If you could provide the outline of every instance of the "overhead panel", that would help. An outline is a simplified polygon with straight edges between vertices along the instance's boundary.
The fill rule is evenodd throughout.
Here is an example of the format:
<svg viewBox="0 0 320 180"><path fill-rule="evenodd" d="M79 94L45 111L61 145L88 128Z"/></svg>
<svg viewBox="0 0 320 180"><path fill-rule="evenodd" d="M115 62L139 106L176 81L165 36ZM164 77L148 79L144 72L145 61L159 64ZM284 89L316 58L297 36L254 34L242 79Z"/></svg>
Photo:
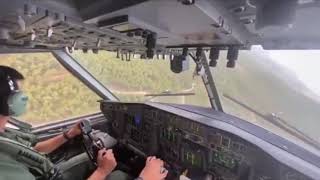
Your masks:
<svg viewBox="0 0 320 180"><path fill-rule="evenodd" d="M223 14L227 14L219 3L203 0L197 1L192 5L185 5L178 1L164 0L159 1L150 1L133 6L129 8L122 9L111 13L101 14L99 16L88 19L85 22L89 24L98 24L100 28L104 24L114 30L123 31L123 29L117 29L120 28L141 29L148 30L157 34L157 44L167 47L200 46L225 45L241 45L246 43L245 38L242 37L250 37L247 31L243 26L241 30L241 24L236 24L237 22L233 21L231 17L223 16ZM117 20L126 17L127 25L118 26L112 26L111 22L118 24Z"/></svg>

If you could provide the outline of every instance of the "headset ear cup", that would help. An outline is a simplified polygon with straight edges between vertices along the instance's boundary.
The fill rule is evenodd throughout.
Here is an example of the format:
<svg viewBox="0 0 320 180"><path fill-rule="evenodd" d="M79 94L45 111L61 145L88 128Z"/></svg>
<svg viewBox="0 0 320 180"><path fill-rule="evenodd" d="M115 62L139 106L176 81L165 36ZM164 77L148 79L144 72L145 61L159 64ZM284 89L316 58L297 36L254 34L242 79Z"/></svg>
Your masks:
<svg viewBox="0 0 320 180"><path fill-rule="evenodd" d="M7 102L9 115L12 116L14 115L13 106L14 106L13 103L14 105L13 100L14 102L13 98L15 94L14 92L12 95L11 93L8 97L8 98Z"/></svg>

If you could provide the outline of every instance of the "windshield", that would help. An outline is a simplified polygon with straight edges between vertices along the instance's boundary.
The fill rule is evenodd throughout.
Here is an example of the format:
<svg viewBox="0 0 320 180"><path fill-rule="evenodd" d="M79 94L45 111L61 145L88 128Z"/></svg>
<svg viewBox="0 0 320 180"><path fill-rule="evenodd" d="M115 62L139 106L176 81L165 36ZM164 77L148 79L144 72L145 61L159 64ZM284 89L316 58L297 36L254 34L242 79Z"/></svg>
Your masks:
<svg viewBox="0 0 320 180"><path fill-rule="evenodd" d="M266 51L257 47L250 51L241 51L235 70L225 68L225 62L226 52L222 53L218 67L211 70L212 71L216 85L220 94L220 98L225 112L241 118L264 128L274 133L291 140L296 143L303 142L318 148L320 143L319 119L320 115L319 107L320 103L320 85L319 72L318 68L320 64L318 60L320 56L320 51Z"/></svg>
<svg viewBox="0 0 320 180"><path fill-rule="evenodd" d="M230 114L250 122L264 128L293 142L301 145L301 143L311 145L309 150L314 150L315 147L319 148L320 134L317 127L320 114L319 108L320 80L316 77L318 64L316 57L320 57L320 52L302 51L267 51L260 49L256 49L249 51L241 51L236 68L232 69L226 67L226 52L222 52L217 67L211 69L219 94L223 108L225 113ZM137 58L133 58L129 61L118 59L116 53L106 52L101 52L97 54L78 52L72 54L78 62L82 65L117 96L121 101L128 102L143 102L147 101L196 105L206 107L210 107L209 99L207 93L200 76L194 76L195 63L191 60L188 70L179 74L173 73L170 69L169 59L163 60L144 60Z"/></svg>
<svg viewBox="0 0 320 180"><path fill-rule="evenodd" d="M83 66L123 102L148 102L146 101L157 102L198 105L199 106L210 107L210 103L208 98L207 93L202 81L201 77L193 76L195 65L193 61L190 60L189 69L179 74L173 73L170 69L170 62L168 59L164 60L160 59L149 60L145 60L138 58L131 58L131 61L127 61L116 58L116 53L110 52L99 52L99 54L87 53L86 54L79 51L71 55Z"/></svg>

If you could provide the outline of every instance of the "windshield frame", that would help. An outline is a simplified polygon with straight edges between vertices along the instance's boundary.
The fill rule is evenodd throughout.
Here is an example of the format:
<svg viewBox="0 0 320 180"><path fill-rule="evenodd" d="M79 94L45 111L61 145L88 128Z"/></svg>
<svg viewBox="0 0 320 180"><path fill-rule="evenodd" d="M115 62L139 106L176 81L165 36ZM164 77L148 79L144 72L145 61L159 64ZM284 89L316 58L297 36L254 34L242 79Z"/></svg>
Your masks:
<svg viewBox="0 0 320 180"><path fill-rule="evenodd" d="M119 98L114 94L105 86L99 81L88 71L82 66L78 63L78 61L68 54L66 51L62 50L52 50L54 51L50 51L59 63L75 77L79 79L82 82L90 89L104 100L119 101Z"/></svg>
<svg viewBox="0 0 320 180"><path fill-rule="evenodd" d="M223 112L223 108L222 105L217 88L216 87L213 76L210 70L210 68L208 62L207 54L203 51L201 52L201 56L198 61L197 58L191 53L189 53L189 56L193 59L197 66L201 67L200 72L203 68L203 74L199 76L201 76L203 85L205 86L208 98L211 105L211 108L219 111Z"/></svg>

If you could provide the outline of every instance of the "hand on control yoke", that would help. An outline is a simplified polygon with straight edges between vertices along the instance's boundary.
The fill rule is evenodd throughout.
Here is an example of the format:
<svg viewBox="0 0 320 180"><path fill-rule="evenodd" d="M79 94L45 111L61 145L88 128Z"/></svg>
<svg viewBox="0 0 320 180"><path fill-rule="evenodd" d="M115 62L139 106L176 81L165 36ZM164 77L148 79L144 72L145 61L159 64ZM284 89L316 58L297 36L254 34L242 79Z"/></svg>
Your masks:
<svg viewBox="0 0 320 180"><path fill-rule="evenodd" d="M71 128L67 133L68 138L72 139L73 138L81 134L82 132L80 125L81 122L79 122L77 123L71 127Z"/></svg>

